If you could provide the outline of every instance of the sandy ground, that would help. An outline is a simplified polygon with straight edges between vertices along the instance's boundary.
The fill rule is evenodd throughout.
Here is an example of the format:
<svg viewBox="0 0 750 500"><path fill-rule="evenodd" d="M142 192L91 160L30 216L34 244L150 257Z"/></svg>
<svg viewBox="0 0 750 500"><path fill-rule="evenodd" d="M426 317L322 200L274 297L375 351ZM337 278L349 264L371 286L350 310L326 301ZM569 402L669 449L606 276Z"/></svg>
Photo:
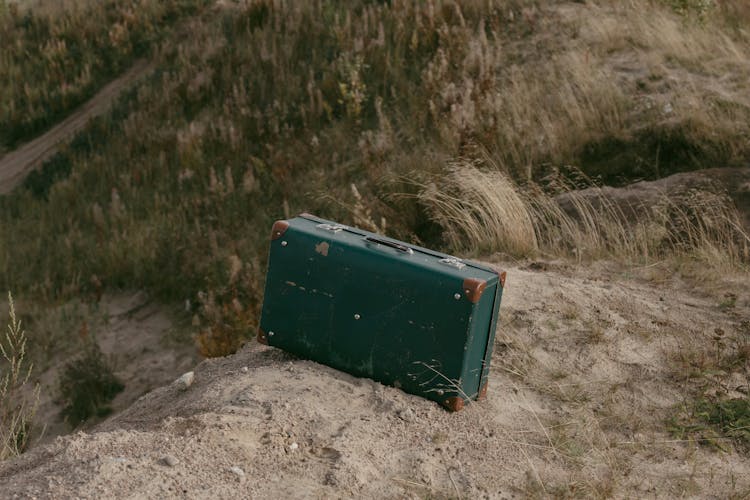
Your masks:
<svg viewBox="0 0 750 500"><path fill-rule="evenodd" d="M91 336L95 340L113 368L115 377L124 382L124 388L109 405L115 414L127 408L145 393L166 384L195 365L200 358L192 344L184 340L185 328L175 324L174 317L162 306L150 302L144 293L120 293L104 296L98 305L96 313L88 312L85 316ZM51 363L46 363L38 376L41 397L36 419L45 425L43 435L38 437L43 444L71 431L70 426L61 419L62 402L58 399L60 375L66 364L76 357L77 352L60 352L53 359ZM79 330L80 324L68 324L68 329ZM95 419L83 428L96 424ZM61 322L60 327L65 331L66 325ZM33 328L27 333L34 336Z"/></svg>
<svg viewBox="0 0 750 500"><path fill-rule="evenodd" d="M123 90L152 69L152 65L142 60L137 62L126 72L106 85L93 97L69 116L42 135L10 152L0 158L0 194L6 194L19 185L30 172L39 167L56 152L60 144L70 140L74 135L85 127L89 120L106 112Z"/></svg>
<svg viewBox="0 0 750 500"><path fill-rule="evenodd" d="M665 422L691 391L683 372L690 363L678 363L694 348L705 349L706 339L720 326L728 337L741 334L750 311L748 279L742 276L731 281L681 280L658 266L636 269L607 265L576 267L545 262L505 265L509 272L494 355L488 400L453 415L431 402L253 343L234 356L204 361L194 368L195 382L185 390L176 382L148 393L124 411L88 431L65 436L0 466L0 490L6 498L457 498L590 497L672 498L683 497L725 498L750 494L750 456L727 440L720 448L682 440L667 432ZM746 366L722 381L730 396L748 387L748 370ZM732 308L720 307L723 293L738 294Z"/></svg>

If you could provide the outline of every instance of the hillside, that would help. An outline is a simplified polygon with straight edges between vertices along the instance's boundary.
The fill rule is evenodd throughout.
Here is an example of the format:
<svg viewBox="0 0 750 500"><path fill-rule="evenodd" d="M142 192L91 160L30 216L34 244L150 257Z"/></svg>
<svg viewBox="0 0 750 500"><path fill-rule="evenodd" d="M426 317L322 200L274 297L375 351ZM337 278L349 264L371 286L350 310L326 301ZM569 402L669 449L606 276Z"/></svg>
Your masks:
<svg viewBox="0 0 750 500"><path fill-rule="evenodd" d="M40 390L36 419L0 428L0 458L26 452L0 465L0 490L41 497L134 495L205 497L246 491L259 496L479 497L550 496L747 496L750 346L750 32L750 7L742 0L484 0L271 2L266 0L0 1L0 97L0 289L12 291L27 337L20 351L29 379L2 357L0 379L13 374L10 392L0 390L0 414L5 422ZM270 224L300 212L307 212L464 257L492 261L509 269L509 285L501 313L490 400L451 416L429 403L253 344L262 298ZM193 386L183 392L168 383L200 361ZM0 302L3 325L10 303Z"/></svg>

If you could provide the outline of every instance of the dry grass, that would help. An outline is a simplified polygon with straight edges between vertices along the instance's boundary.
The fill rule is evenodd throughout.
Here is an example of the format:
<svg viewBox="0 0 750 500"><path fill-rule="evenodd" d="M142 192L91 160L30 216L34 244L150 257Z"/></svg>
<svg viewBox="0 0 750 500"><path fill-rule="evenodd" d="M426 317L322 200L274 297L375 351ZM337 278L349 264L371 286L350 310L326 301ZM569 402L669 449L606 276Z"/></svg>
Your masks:
<svg viewBox="0 0 750 500"><path fill-rule="evenodd" d="M33 366L27 361L26 344L26 335L19 320L17 319L12 294L8 294L10 321L4 337L0 339L0 353L2 357L0 361L0 461L16 456L23 452L29 443L29 438L39 398L39 385L37 384L32 388L29 380Z"/></svg>
<svg viewBox="0 0 750 500"><path fill-rule="evenodd" d="M623 208L603 190L596 188L588 189L585 195L566 184L558 187L565 195L570 210L564 210L557 200L536 185L518 186L508 176L497 170L482 170L472 163L453 163L441 181L422 185L418 198L434 221L443 228L445 238L455 251L490 252L494 251L531 256L540 254L565 255L578 259L609 257L636 262L647 262L668 257L692 256L703 261L730 267L746 264L750 259L750 237L743 228L736 209L730 200L719 194L701 191L688 192L681 199L662 197L656 205L638 210L640 217L633 219L633 210Z"/></svg>
<svg viewBox="0 0 750 500"><path fill-rule="evenodd" d="M505 174L495 171L483 171L466 164L454 163L449 169L441 186L434 182L423 186L418 198L425 205L432 218L444 228L444 239L453 249L462 250L473 247L474 250L490 250L501 249L513 254L529 254L539 249L535 226L535 222L526 201L512 180Z"/></svg>

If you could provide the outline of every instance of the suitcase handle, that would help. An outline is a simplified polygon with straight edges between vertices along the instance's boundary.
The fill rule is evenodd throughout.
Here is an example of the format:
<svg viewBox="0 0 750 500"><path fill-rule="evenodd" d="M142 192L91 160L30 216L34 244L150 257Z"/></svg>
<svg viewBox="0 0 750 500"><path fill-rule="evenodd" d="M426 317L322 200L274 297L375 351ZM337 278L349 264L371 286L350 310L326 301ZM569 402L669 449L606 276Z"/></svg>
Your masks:
<svg viewBox="0 0 750 500"><path fill-rule="evenodd" d="M408 254L414 254L413 249L407 246L397 243L386 240L381 239L371 236L367 236L363 239L367 242L387 246Z"/></svg>

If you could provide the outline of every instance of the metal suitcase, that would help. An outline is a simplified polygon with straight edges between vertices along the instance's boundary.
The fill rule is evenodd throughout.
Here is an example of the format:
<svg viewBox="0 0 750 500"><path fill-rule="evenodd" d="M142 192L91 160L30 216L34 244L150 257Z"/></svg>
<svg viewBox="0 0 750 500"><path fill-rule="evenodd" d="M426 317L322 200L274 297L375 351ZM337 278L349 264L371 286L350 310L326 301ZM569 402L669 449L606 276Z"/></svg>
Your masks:
<svg viewBox="0 0 750 500"><path fill-rule="evenodd" d="M438 402L452 411L461 410L470 399L481 399L486 394L488 374L505 274L491 268L309 215L303 214L290 220L277 221L273 226L258 341L361 377L367 377Z"/></svg>

